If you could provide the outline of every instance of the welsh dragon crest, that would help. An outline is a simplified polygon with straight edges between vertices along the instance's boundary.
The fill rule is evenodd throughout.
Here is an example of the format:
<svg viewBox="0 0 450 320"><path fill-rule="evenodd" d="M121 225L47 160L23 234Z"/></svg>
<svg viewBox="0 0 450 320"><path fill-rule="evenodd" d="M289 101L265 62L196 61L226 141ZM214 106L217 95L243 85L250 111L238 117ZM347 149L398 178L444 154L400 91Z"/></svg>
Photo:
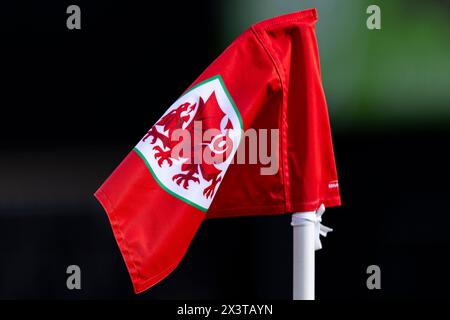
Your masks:
<svg viewBox="0 0 450 320"><path fill-rule="evenodd" d="M220 77L216 76L191 89L176 101L162 117L147 133L135 148L140 156L144 158L155 178L169 192L183 200L205 211L207 210L230 163L239 144L242 128L242 123L238 112Z"/></svg>

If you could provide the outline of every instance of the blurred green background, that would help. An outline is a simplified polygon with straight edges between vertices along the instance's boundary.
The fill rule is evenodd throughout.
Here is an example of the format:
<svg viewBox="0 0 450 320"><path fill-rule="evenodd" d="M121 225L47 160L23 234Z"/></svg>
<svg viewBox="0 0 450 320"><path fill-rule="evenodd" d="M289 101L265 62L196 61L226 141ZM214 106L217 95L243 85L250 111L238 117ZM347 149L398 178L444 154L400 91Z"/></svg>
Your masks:
<svg viewBox="0 0 450 320"><path fill-rule="evenodd" d="M218 30L224 30L218 47L222 48L253 23L277 15L314 7L318 9L317 35L320 53L324 88L326 93L333 126L335 130L355 128L362 129L379 129L388 126L396 128L426 124L447 125L450 120L450 1L383 1L327 0L305 1L251 0L244 1L230 0L222 2L222 7L218 8ZM381 10L381 30L369 30L366 25L366 21L370 14L365 13L370 4L377 4Z"/></svg>

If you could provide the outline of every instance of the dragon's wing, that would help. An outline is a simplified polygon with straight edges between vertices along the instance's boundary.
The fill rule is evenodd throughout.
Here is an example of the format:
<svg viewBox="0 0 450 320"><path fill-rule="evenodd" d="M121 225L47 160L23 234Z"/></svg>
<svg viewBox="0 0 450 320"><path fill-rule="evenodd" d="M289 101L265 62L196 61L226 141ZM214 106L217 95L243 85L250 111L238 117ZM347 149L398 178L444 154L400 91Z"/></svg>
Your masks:
<svg viewBox="0 0 450 320"><path fill-rule="evenodd" d="M201 96L199 99L197 111L194 117L193 121L191 121L186 129L193 133L194 129L194 121L200 121L202 125L202 128L200 133L202 138L204 132L209 129L216 129L221 131L221 122L225 114L222 110L219 105L214 91L205 103Z"/></svg>

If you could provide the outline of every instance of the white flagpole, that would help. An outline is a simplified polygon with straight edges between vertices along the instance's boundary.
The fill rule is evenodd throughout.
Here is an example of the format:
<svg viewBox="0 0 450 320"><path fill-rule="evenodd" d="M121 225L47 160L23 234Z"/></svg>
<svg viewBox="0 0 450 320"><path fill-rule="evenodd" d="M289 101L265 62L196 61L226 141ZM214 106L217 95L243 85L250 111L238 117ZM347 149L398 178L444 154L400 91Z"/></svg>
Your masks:
<svg viewBox="0 0 450 320"><path fill-rule="evenodd" d="M294 213L292 216L293 236L293 300L315 300L315 251L322 248L320 239L320 235L326 236L332 229L321 224L322 218L325 208L323 204L315 211Z"/></svg>
<svg viewBox="0 0 450 320"><path fill-rule="evenodd" d="M315 300L315 232L316 234L315 211L308 212L295 213L292 215L293 237L293 300Z"/></svg>

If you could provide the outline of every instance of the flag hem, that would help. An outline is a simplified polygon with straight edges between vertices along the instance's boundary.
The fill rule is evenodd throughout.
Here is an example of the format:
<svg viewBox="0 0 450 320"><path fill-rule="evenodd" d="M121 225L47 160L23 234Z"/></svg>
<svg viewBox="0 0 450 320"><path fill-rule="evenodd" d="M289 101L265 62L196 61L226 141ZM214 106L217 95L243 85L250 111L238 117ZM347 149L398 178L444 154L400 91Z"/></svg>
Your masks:
<svg viewBox="0 0 450 320"><path fill-rule="evenodd" d="M134 258L129 249L129 246L122 233L122 228L119 223L114 214L114 208L106 193L100 189L94 193L94 196L102 206L109 220L113 233L115 239L123 258L132 282L133 289L135 294L138 294L148 289L158 283L169 275L179 264L183 258L187 250L181 255L181 257L158 273L150 277L143 277L139 272Z"/></svg>
<svg viewBox="0 0 450 320"><path fill-rule="evenodd" d="M318 206L323 203L325 207L336 207L342 205L340 196L334 196L336 197L325 198L321 198L317 200L308 202L303 202L293 203L292 210L288 211L285 210L285 203L282 204L271 206L270 205L264 206L240 207L230 208L218 211L214 211L210 216L206 215L205 217L206 219L242 217L249 216L260 216L279 215L296 212L314 211L317 210ZM230 213L234 213L231 216Z"/></svg>
<svg viewBox="0 0 450 320"><path fill-rule="evenodd" d="M140 276L133 257L129 249L129 246L122 233L122 229L119 223L114 214L114 209L112 203L107 195L99 188L94 194L94 196L99 202L102 206L109 220L113 233L115 239L124 260L126 266L128 270L133 286L135 292L138 293L137 288L139 286L136 279L142 278Z"/></svg>

